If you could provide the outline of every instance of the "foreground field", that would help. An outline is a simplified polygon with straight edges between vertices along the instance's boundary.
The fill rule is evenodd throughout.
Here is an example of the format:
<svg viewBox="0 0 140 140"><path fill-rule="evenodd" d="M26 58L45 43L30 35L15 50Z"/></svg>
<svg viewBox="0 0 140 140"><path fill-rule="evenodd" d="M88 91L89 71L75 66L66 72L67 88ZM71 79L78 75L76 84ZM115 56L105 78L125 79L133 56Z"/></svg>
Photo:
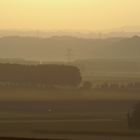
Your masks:
<svg viewBox="0 0 140 140"><path fill-rule="evenodd" d="M120 139L122 138L128 140L125 138L134 139L138 139L140 135L139 131L132 130L128 128L127 119L127 112L133 109L134 104L138 101L130 100L85 100L81 101L77 100L76 101L70 100L61 100L56 101L0 101L0 136L26 137L47 138L53 138L76 139L84 139L88 140L95 138L100 140L110 138Z"/></svg>
<svg viewBox="0 0 140 140"><path fill-rule="evenodd" d="M9 136L45 138L54 138L75 139L84 140L82 139L90 140L94 139L103 140L109 140L107 139L116 140L139 140L140 136L140 131L134 130L129 129L127 119L127 113L132 111L134 106L140 99L139 89L127 90L128 89L119 90L109 90L95 89L88 91L81 90L77 89L69 90L58 90L36 89L5 89L0 89L0 136Z"/></svg>

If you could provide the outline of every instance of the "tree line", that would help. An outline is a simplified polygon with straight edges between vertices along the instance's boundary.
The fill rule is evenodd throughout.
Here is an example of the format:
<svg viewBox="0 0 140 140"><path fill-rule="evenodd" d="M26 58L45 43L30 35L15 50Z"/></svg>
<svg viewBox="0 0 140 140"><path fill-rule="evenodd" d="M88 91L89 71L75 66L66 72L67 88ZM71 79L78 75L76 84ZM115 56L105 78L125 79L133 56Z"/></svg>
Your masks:
<svg viewBox="0 0 140 140"><path fill-rule="evenodd" d="M29 65L11 64L0 64L0 82L3 83L15 84L22 85L35 85L33 86L39 85L43 85L48 87L57 86L78 86L81 82L81 76L80 71L77 67L68 65L57 65L53 64L43 65Z"/></svg>

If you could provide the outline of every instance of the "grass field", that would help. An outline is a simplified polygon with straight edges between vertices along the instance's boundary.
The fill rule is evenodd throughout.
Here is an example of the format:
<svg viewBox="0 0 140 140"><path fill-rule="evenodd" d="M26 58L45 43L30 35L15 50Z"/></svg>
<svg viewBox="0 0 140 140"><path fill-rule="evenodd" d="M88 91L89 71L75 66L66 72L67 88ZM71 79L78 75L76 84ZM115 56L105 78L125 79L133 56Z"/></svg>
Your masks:
<svg viewBox="0 0 140 140"><path fill-rule="evenodd" d="M85 91L77 89L68 90L68 89L58 90L36 89L22 89L17 88L17 89L4 88L0 90L0 136L39 137L61 138L70 139L87 139L120 140L127 140L131 139L135 140L139 140L140 136L140 132L137 130L132 130L128 128L127 119L127 113L133 110L133 106L140 100L140 94L139 89L124 89L122 90L118 89L114 90L110 90L94 89L89 91Z"/></svg>
<svg viewBox="0 0 140 140"><path fill-rule="evenodd" d="M93 89L89 90L73 89L51 89L53 90L42 88L43 89L33 88L0 88L0 100L30 100L28 101L35 100L74 100L86 100L90 99L95 100L99 100L101 99L106 100L110 99L111 100L140 100L140 89Z"/></svg>

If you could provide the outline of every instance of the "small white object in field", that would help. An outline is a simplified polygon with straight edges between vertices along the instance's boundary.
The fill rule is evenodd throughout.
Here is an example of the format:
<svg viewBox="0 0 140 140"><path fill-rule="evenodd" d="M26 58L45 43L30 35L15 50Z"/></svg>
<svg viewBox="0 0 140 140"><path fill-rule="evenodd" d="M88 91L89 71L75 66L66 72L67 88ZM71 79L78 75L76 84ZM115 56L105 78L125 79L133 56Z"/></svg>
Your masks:
<svg viewBox="0 0 140 140"><path fill-rule="evenodd" d="M52 112L52 109L48 109L48 112Z"/></svg>

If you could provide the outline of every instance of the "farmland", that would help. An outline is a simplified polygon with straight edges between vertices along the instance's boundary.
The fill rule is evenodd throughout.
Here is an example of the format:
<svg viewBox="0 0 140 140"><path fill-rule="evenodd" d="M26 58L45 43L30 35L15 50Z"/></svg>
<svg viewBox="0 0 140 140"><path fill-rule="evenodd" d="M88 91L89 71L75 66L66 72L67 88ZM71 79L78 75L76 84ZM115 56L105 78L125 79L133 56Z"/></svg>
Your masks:
<svg viewBox="0 0 140 140"><path fill-rule="evenodd" d="M127 113L132 111L134 106L140 99L139 89L115 89L117 90L107 89L106 90L100 89L83 90L79 89L58 89L60 90L52 89L24 88L6 88L2 87L4 88L0 88L0 101L0 136L13 136L36 137L64 138L75 139L81 139L79 138L87 139L100 138L104 140L108 138L117 139L124 139L129 137L129 139L139 138L139 131L129 129L127 121Z"/></svg>

